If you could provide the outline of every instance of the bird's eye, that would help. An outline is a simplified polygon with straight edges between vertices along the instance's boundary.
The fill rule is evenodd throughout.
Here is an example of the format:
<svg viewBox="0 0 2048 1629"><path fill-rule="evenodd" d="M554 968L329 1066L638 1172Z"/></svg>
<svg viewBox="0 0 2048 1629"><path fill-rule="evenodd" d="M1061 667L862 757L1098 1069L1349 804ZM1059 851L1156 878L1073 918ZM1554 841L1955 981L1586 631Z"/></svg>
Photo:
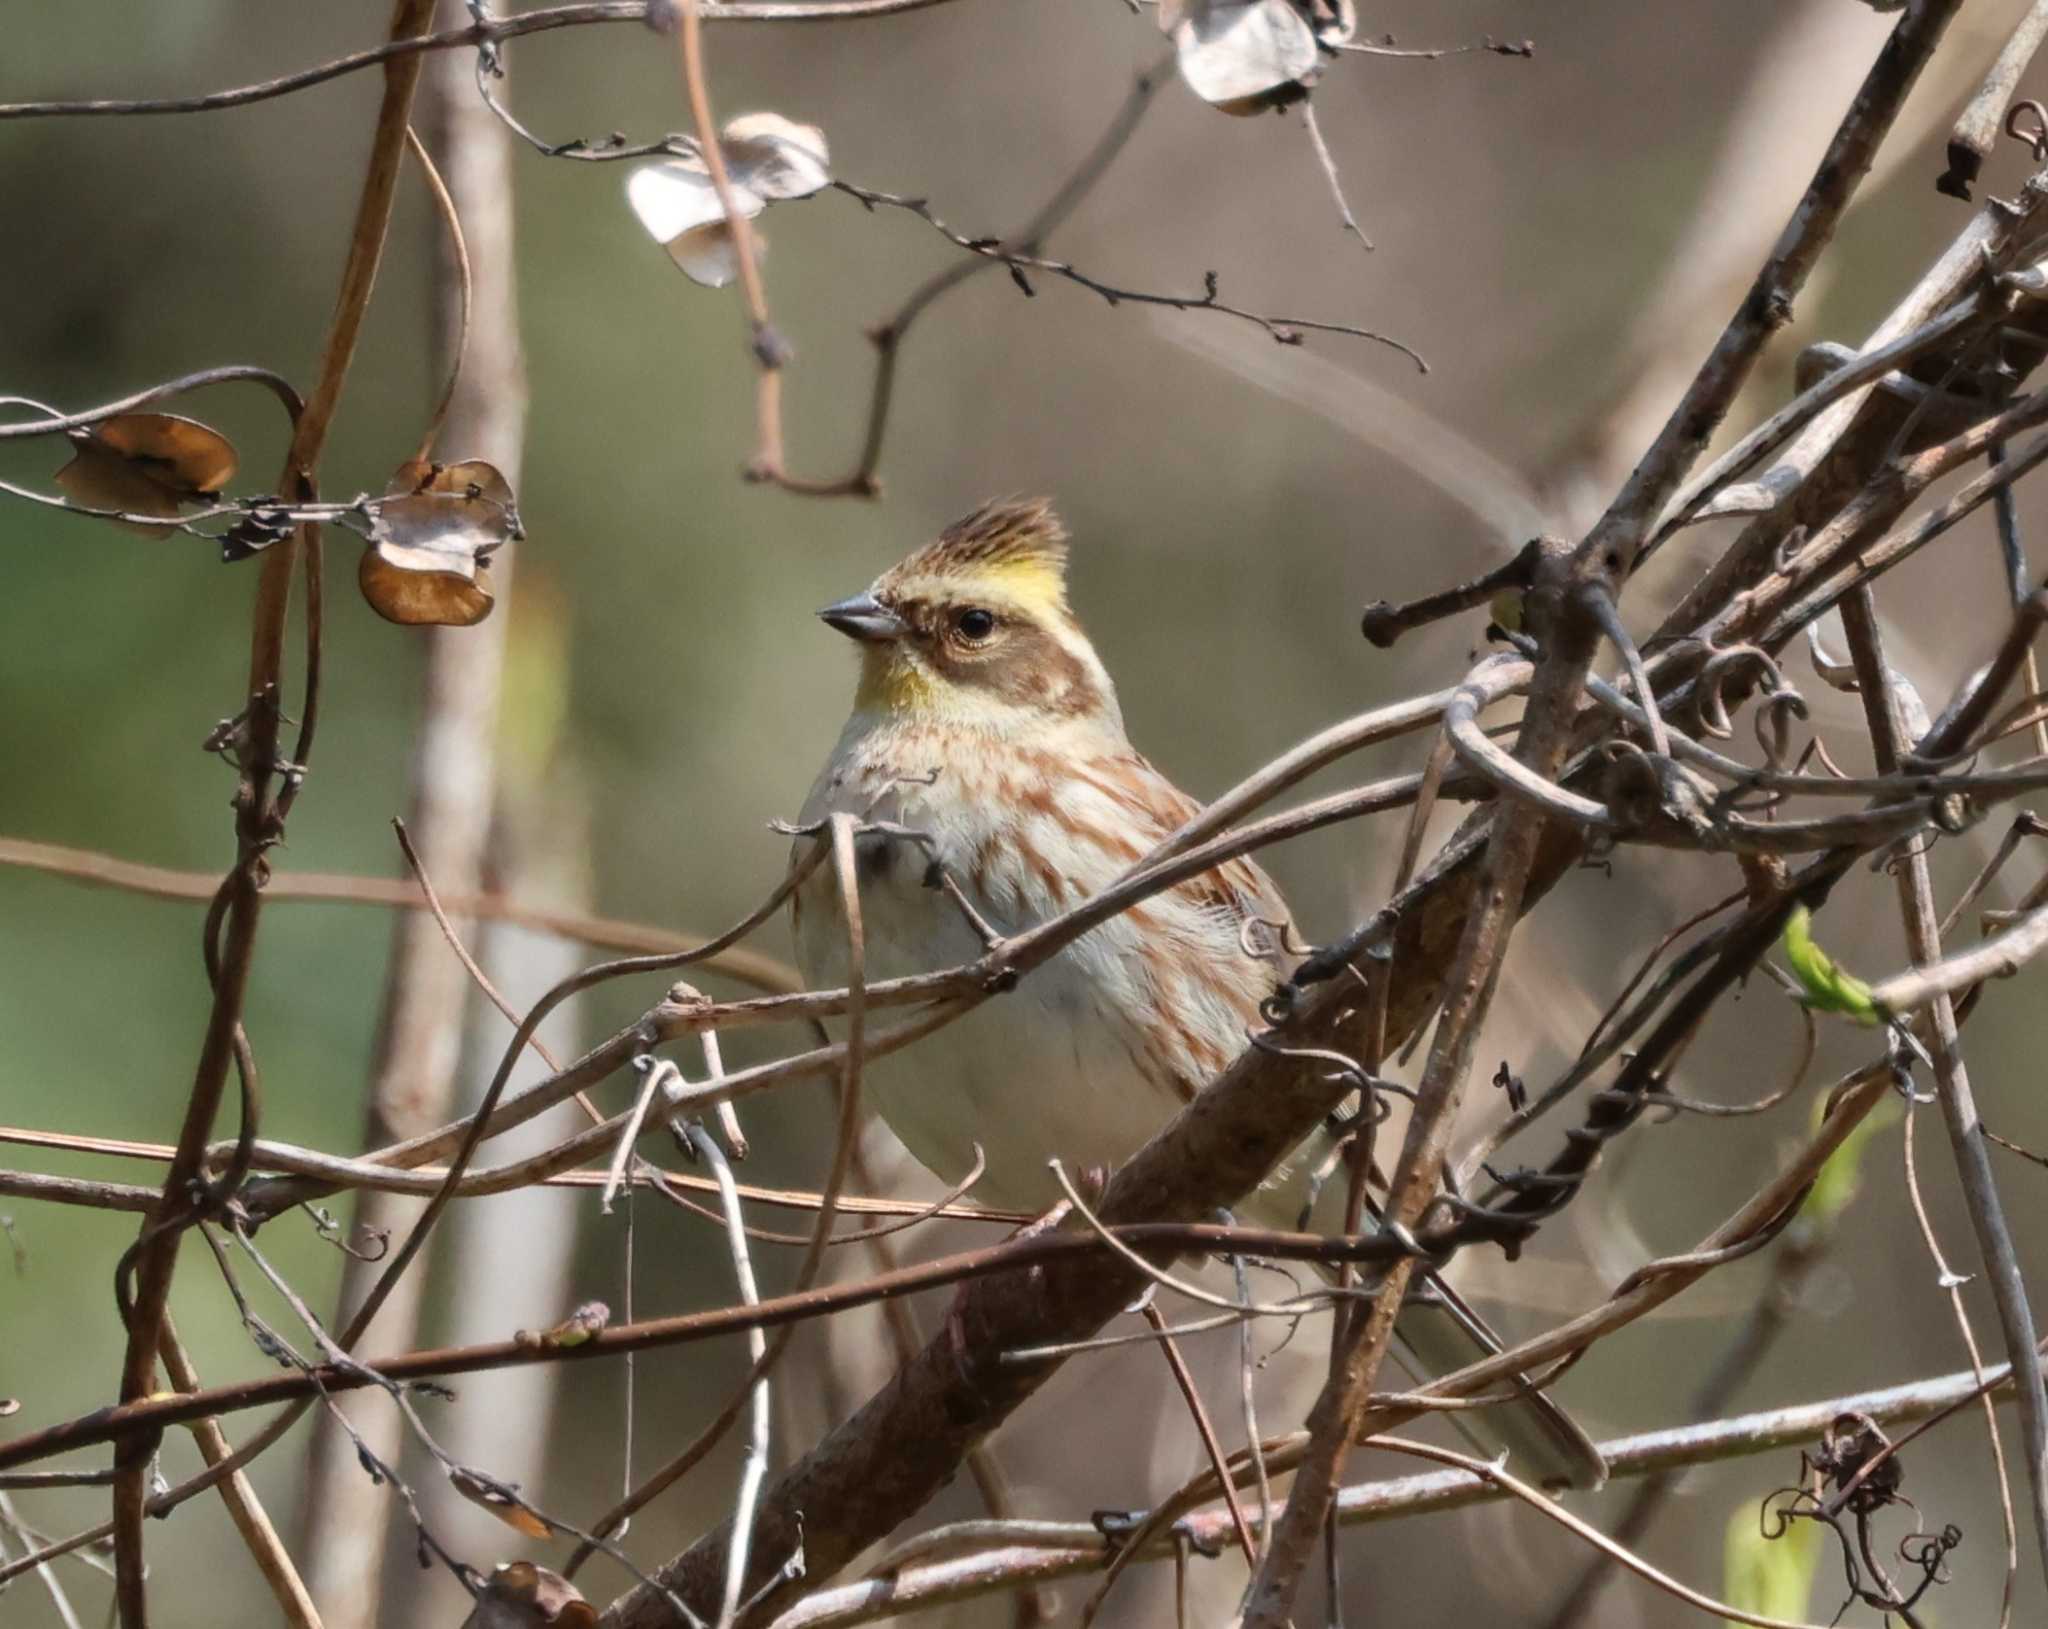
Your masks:
<svg viewBox="0 0 2048 1629"><path fill-rule="evenodd" d="M996 619L993 613L983 608L970 608L959 613L955 622L956 629L966 639L977 642L984 640L992 634L996 625Z"/></svg>

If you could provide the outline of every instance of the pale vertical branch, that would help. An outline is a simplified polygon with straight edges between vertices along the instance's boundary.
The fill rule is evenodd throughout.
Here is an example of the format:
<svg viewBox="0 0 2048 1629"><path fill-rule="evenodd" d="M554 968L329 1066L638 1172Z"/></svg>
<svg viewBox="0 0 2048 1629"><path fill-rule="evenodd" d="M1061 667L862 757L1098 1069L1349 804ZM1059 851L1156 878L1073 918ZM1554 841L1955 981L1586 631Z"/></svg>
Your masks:
<svg viewBox="0 0 2048 1629"><path fill-rule="evenodd" d="M435 57L430 85L436 153L468 240L474 296L468 355L441 440L447 456L487 458L518 485L526 401L512 265L511 177L506 134L475 97L469 62L452 52ZM501 614L474 627L429 629L408 825L438 887L456 896L477 891L493 799L495 731L508 616ZM460 1059L469 981L430 916L409 912L397 922L366 1112L365 1147L411 1134L447 1119ZM388 1495L363 1473L352 1446L330 1418L318 1425L301 1518L311 1584L332 1629L368 1629L378 1618L378 1587L386 1545ZM417 1329L425 1275L417 1270L397 1285L375 1325L380 1343L411 1344ZM343 1404L375 1452L396 1461L400 1422L383 1400L367 1396ZM438 374L446 371L458 324L459 290L452 261L444 254L437 273ZM418 1214L418 1199L365 1192L355 1210L358 1225L399 1231ZM382 1268L351 1258L335 1323L345 1324ZM497 594L509 603L511 562L504 550L493 560Z"/></svg>
<svg viewBox="0 0 2048 1629"><path fill-rule="evenodd" d="M2044 1569L2048 1569L2048 1391L2036 1342L2036 1325L1990 1162L1988 1146L1959 1042L1957 1017L1949 994L1939 993L1929 1007L1936 1093L1951 1142L1964 1201L1974 1229L2016 1381L2034 1533ZM1880 773L1891 773L1912 743L1903 741L1870 588L1863 586L1844 599L1841 607ZM1895 868L1909 953L1916 967L1941 959L1940 934L1924 842L1910 843Z"/></svg>
<svg viewBox="0 0 2048 1629"><path fill-rule="evenodd" d="M570 1288L580 1219L588 1207L571 1194L528 1188L495 1197L482 1207L459 1206L447 1217L436 1276L442 1288L436 1338L456 1344L501 1339L517 1328L543 1328L558 1322L580 1298ZM516 754L506 751L498 794L500 811L488 854L495 881L524 898L579 906L588 895L587 825L579 796L565 796L562 766L551 758L545 795ZM541 1365L476 1374L462 1382L459 1403L435 1424L438 1436L451 1457L529 1490L542 1488L552 1416L563 1379L558 1366ZM521 927L499 924L485 933L478 956L501 989L521 994L550 987L583 964L577 947ZM438 1477L416 1484L428 1524L452 1548L478 1562L510 1558L511 1530ZM474 1003L463 1072L467 1108L479 1102L505 1036L500 1015ZM506 1158L541 1150L579 1121L566 1105L494 1140ZM449 1621L449 1590L415 1590L398 1622L439 1629ZM571 1001L548 1022L546 1038L566 1056L584 1046L579 1003ZM514 1077L515 1086L546 1072L538 1059L528 1059ZM515 637L509 660L519 664L523 642Z"/></svg>

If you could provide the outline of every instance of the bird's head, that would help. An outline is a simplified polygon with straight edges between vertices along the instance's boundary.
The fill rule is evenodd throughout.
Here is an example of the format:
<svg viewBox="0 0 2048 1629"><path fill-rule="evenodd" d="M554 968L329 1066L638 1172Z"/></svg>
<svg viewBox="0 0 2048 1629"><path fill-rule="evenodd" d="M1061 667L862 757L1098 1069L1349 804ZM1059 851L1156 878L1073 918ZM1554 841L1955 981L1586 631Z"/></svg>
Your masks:
<svg viewBox="0 0 2048 1629"><path fill-rule="evenodd" d="M1066 603L1066 531L1046 501L993 501L971 513L877 579L868 590L821 609L819 617L862 645L862 670L854 705L860 711L1000 730L1050 722L1103 724L1121 734L1121 719L1111 681Z"/></svg>

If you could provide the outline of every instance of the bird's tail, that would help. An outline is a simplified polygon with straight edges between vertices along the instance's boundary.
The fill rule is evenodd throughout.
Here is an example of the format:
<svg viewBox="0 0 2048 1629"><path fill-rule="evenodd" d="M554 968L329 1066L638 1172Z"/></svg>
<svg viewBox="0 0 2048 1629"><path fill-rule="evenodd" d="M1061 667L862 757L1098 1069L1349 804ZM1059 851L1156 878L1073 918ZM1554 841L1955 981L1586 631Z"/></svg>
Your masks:
<svg viewBox="0 0 2048 1629"><path fill-rule="evenodd" d="M1596 1445L1555 1400L1532 1391L1525 1396L1481 1409L1453 1411L1449 1417L1471 1444L1489 1458L1508 1453L1508 1470L1546 1487L1597 1488L1605 1481L1609 1470ZM1428 1380L1501 1352L1504 1345L1475 1311L1448 1285L1425 1269L1416 1279L1423 1287L1403 1308L1395 1325L1395 1351L1418 1379Z"/></svg>
<svg viewBox="0 0 2048 1629"><path fill-rule="evenodd" d="M1451 1411L1449 1418L1472 1445L1489 1458L1508 1452L1508 1470L1544 1487L1596 1488L1606 1482L1608 1467L1590 1437L1548 1396L1532 1391L1521 1397L1480 1409ZM1394 1352L1417 1379L1425 1382L1500 1353L1505 1346L1478 1314L1435 1270L1419 1265L1395 1328ZM1324 1131L1313 1136L1275 1180L1245 1202L1245 1214L1273 1225L1341 1234L1347 1185L1342 1179L1317 1183L1309 1174L1329 1166L1334 1145ZM1368 1195L1365 1218L1368 1230L1378 1222L1378 1205Z"/></svg>

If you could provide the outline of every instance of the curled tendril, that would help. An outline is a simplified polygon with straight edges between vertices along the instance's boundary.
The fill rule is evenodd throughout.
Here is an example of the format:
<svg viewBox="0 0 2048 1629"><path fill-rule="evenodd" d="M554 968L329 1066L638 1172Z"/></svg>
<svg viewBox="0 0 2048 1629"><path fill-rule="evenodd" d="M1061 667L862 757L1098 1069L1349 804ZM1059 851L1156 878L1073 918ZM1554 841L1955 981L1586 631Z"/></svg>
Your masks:
<svg viewBox="0 0 2048 1629"><path fill-rule="evenodd" d="M2003 128L2007 135L2027 145L2036 163L2048 160L2048 112L2038 100L2026 99L2014 103L2006 117Z"/></svg>
<svg viewBox="0 0 2048 1629"><path fill-rule="evenodd" d="M1767 1541L1777 1541L1789 1531L1794 1521L1801 1519L1820 1519L1821 1511L1817 1502L1807 1490L1797 1487L1782 1487L1765 1496L1759 1508L1759 1533Z"/></svg>
<svg viewBox="0 0 2048 1629"><path fill-rule="evenodd" d="M320 1237L349 1256L366 1263L375 1263L384 1259L390 1248L390 1234L387 1228L364 1225L355 1230L362 1243L356 1243L329 1212L309 1203L301 1206Z"/></svg>
<svg viewBox="0 0 2048 1629"><path fill-rule="evenodd" d="M1754 726L1758 742L1772 771L1782 772L1791 753L1791 726L1795 720L1803 722L1811 718L1811 710L1803 695L1788 685L1767 693L1754 717Z"/></svg>
<svg viewBox="0 0 2048 1629"><path fill-rule="evenodd" d="M1928 1584L1945 1584L1951 1578L1946 1565L1946 1557L1961 1544L1963 1533L1955 1523L1948 1523L1937 1533L1916 1533L1907 1535L1899 1541L1898 1553L1907 1564L1921 1569L1925 1577L1922 1589Z"/></svg>
<svg viewBox="0 0 2048 1629"><path fill-rule="evenodd" d="M1262 960L1267 959L1275 952L1298 958L1312 957L1318 948L1301 940L1294 924L1285 918L1274 919L1251 914L1240 923L1238 934L1239 950L1248 958Z"/></svg>
<svg viewBox="0 0 2048 1629"><path fill-rule="evenodd" d="M1798 699L1798 692L1789 684L1775 659L1765 650L1751 642L1724 646L1710 646L1694 681L1696 698L1694 710L1702 732L1717 739L1731 739L1734 733L1726 696L1727 686L1739 677L1751 681L1768 699L1787 695ZM1803 698L1796 703L1805 715Z"/></svg>

